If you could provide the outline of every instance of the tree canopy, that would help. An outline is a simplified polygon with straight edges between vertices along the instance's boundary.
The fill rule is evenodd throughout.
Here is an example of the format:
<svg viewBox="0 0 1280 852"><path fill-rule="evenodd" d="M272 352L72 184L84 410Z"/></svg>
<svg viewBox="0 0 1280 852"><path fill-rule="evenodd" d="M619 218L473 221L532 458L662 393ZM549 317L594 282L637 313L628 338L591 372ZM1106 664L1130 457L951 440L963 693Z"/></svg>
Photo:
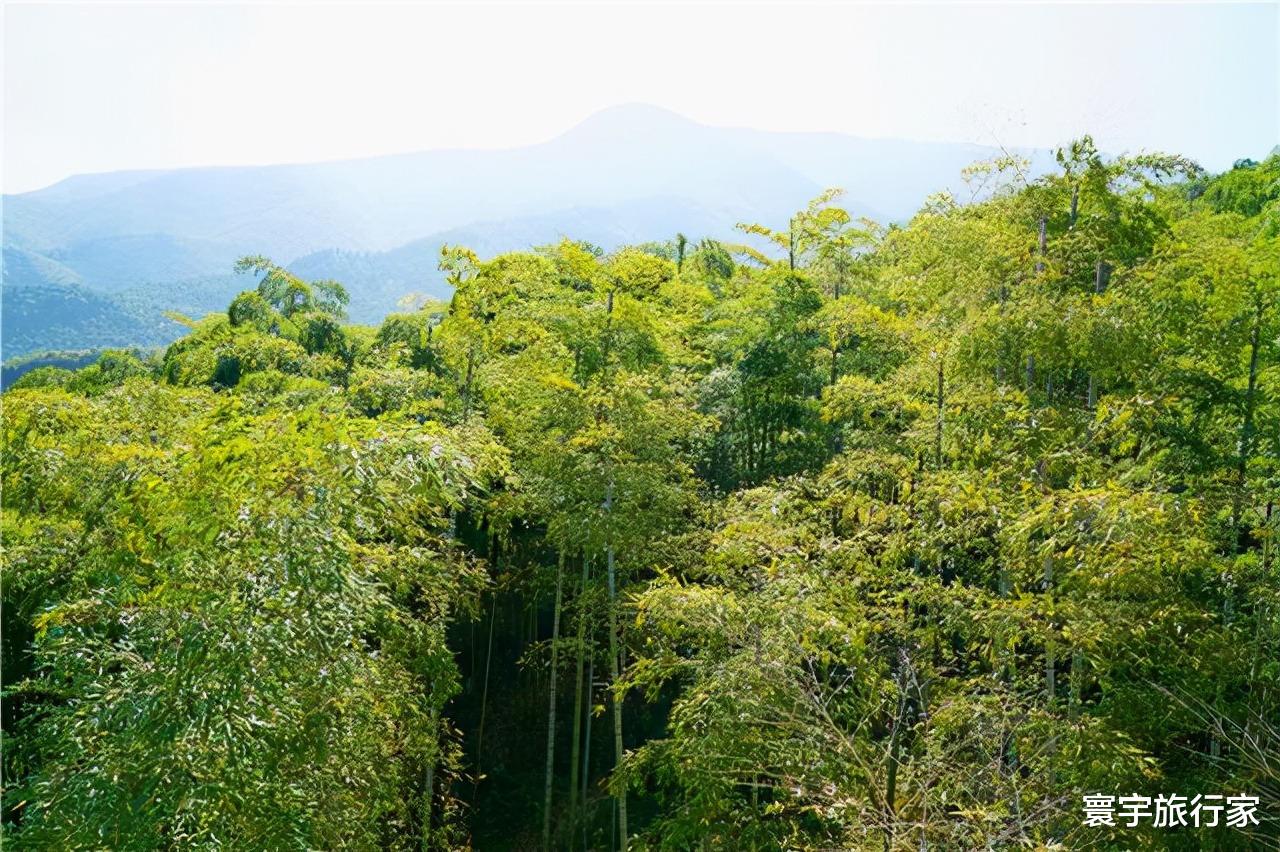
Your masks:
<svg viewBox="0 0 1280 852"><path fill-rule="evenodd" d="M830 190L786 222L740 225L742 245L691 236L610 251L571 240L487 259L459 246L440 254L453 296L365 327L345 323L346 290L335 282L308 282L260 256L236 264L251 286L156 357L113 351L78 371L46 366L25 374L3 395L4 842L28 849L979 848L1249 849L1280 843L1280 204L1280 155L1213 176L1172 155L1105 158L1086 136L1058 152L1058 171L1032 181L1012 158L972 166L968 199L939 194L901 226L854 220ZM1084 823L1082 795L1258 795L1257 824L1170 830Z"/></svg>

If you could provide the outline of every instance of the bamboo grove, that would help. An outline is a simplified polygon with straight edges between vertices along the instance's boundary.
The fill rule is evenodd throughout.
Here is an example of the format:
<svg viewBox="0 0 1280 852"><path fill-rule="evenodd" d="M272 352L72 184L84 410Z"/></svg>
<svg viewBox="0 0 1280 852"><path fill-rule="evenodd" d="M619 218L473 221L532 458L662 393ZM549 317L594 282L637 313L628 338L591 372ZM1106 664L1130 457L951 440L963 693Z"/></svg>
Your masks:
<svg viewBox="0 0 1280 852"><path fill-rule="evenodd" d="M375 328L346 325L341 284L302 281L264 257L241 260L247 291L150 360L117 351L78 371L38 368L3 395L5 842L16 849L687 849L1268 848L1280 838L1280 519L1280 155L1212 177L1176 156L1102 157L1086 137L1059 152L1057 170L1034 180L1014 158L972 166L965 196L937 195L901 227L852 219L830 191L784 222L742 226L741 244L684 238L608 251L572 241L483 260L460 246L441 252L452 300L419 302ZM1242 792L1261 796L1259 826L1173 831L1082 825L1082 794Z"/></svg>

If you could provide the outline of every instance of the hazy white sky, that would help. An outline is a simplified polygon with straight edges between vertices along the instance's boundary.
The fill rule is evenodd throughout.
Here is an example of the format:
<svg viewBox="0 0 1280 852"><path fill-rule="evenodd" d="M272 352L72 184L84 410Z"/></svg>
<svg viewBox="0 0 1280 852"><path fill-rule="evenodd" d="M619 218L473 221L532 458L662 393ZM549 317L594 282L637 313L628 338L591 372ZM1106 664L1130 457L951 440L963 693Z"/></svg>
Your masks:
<svg viewBox="0 0 1280 852"><path fill-rule="evenodd" d="M359 4L4 4L3 187L8 193L38 188L75 173L133 168L310 161L441 147L504 147L549 139L602 107L636 101L658 104L705 123L785 130L827 130L862 135L1050 146L1090 131L1107 150L1167 149L1191 155L1210 168L1226 168L1236 157L1265 155L1280 137L1280 2L1247 4L749 4Z"/></svg>

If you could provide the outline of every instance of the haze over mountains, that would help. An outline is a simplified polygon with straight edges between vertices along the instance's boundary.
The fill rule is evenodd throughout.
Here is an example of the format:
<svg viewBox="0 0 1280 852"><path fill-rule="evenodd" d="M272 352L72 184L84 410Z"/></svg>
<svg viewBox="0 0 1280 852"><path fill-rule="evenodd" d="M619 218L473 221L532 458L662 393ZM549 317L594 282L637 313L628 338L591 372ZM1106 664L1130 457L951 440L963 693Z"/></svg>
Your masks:
<svg viewBox="0 0 1280 852"><path fill-rule="evenodd" d="M733 224L744 220L783 225L790 214L827 186L843 187L850 212L884 222L906 220L930 193L959 185L962 167L1001 152L977 145L858 138L839 134L771 132L703 126L657 107L630 105L604 110L548 143L506 150L445 150L318 164L141 171L75 176L43 190L3 197L3 356L8 357L37 350L163 344L184 330L162 315L166 309L197 316L224 308L233 294L251 285L229 271L236 256L263 253L306 278L335 278L351 291L351 319L371 323L395 308L397 300L411 292L448 296L436 263L442 243L469 245L483 256L572 237L609 248L675 236L734 238ZM1024 152L1037 171L1049 163L1047 152Z"/></svg>

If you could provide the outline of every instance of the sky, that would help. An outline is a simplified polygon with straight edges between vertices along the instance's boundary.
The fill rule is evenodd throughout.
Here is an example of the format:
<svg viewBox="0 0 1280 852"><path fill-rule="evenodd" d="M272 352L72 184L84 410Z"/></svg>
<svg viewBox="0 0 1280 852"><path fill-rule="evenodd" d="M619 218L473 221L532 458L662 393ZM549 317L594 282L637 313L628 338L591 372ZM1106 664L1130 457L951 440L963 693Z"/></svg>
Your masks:
<svg viewBox="0 0 1280 852"><path fill-rule="evenodd" d="M499 148L551 139L599 109L630 102L654 103L706 124L774 130L829 131L865 136L1049 147L1089 131L1106 151L1165 150L1185 154L1216 171L1245 156L1261 158L1280 140L1280 1L1239 4L983 3L649 3L287 4L161 3L27 4L5 1L3 9L3 191L32 191L74 174L125 169L320 161L445 147Z"/></svg>

